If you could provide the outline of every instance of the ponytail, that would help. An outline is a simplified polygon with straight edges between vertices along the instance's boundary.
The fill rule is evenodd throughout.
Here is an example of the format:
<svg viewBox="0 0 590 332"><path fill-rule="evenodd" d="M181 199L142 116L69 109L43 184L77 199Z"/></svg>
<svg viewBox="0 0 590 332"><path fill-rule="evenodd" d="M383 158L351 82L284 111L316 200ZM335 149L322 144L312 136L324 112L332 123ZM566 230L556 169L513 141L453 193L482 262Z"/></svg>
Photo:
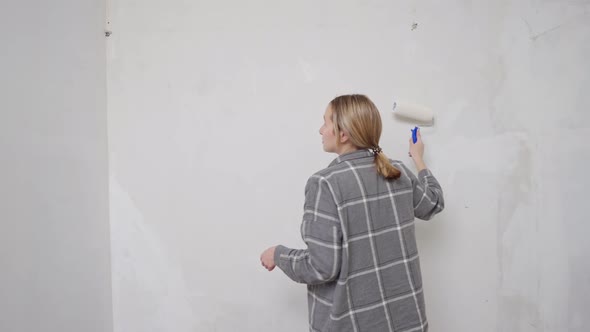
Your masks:
<svg viewBox="0 0 590 332"><path fill-rule="evenodd" d="M398 179L401 175L401 171L394 167L391 163L380 147L372 149L374 154L376 169L378 173L387 179Z"/></svg>

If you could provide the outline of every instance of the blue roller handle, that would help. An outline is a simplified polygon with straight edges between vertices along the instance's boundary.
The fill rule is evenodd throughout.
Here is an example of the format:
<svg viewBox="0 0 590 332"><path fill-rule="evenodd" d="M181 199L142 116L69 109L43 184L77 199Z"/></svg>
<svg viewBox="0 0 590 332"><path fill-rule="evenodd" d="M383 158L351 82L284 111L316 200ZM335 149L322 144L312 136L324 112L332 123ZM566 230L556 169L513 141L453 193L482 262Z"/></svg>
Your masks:
<svg viewBox="0 0 590 332"><path fill-rule="evenodd" d="M417 132L419 128L417 127L416 127L410 131L412 131L412 138L414 145L417 141Z"/></svg>

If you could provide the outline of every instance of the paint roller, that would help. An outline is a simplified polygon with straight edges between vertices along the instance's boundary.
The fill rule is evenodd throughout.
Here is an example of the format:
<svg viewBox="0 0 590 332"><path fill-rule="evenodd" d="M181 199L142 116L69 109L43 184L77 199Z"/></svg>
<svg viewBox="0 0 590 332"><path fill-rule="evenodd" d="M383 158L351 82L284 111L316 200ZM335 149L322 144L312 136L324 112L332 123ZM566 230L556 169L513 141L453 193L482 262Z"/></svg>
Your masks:
<svg viewBox="0 0 590 332"><path fill-rule="evenodd" d="M409 103L394 102L393 109L394 114L399 117L403 119L408 120L420 125L425 126L433 126L434 122L434 117L433 113L431 109L425 106L417 104ZM417 141L417 132L420 127L416 126L412 130L412 139L415 144Z"/></svg>

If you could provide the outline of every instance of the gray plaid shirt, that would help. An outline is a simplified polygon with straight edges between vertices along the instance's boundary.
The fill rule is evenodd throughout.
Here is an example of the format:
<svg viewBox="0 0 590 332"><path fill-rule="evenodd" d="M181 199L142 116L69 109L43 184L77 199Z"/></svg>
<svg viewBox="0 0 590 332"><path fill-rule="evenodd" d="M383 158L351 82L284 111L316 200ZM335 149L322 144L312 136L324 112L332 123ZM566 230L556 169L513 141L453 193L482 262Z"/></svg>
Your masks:
<svg viewBox="0 0 590 332"><path fill-rule="evenodd" d="M444 209L443 193L440 185L428 169L421 171L417 177L399 161L391 161L403 174L398 180L387 180L376 172L373 154L367 150L359 150L338 157L325 169L311 176L306 185L304 211L301 233L308 248L299 250L278 246L275 252L275 262L293 281L308 284L309 321L310 331L332 332L403 331L428 331L428 326L425 309L419 260L414 230L414 218L429 219Z"/></svg>

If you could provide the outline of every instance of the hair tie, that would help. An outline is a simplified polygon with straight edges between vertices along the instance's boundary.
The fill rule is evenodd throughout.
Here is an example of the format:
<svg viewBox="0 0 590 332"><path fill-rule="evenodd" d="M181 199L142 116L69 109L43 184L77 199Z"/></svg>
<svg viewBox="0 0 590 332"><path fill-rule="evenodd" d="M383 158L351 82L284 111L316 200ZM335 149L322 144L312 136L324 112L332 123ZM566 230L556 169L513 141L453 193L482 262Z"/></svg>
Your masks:
<svg viewBox="0 0 590 332"><path fill-rule="evenodd" d="M372 151L374 155L376 155L382 152L382 149L378 146L370 149L372 150Z"/></svg>

